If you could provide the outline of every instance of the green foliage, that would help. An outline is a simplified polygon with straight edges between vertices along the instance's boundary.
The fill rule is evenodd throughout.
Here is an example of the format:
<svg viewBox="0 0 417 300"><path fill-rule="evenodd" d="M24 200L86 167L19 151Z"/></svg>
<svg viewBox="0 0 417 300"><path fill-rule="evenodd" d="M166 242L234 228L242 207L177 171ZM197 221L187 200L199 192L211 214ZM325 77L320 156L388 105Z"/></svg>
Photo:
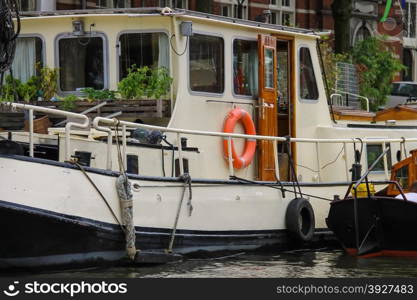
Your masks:
<svg viewBox="0 0 417 300"><path fill-rule="evenodd" d="M338 75L337 62L349 62L349 54L338 54L334 53L334 51L332 47L331 42L327 36L323 37L320 45L323 61L323 67L326 74L327 82L329 89L332 93L336 86L336 82Z"/></svg>
<svg viewBox="0 0 417 300"><path fill-rule="evenodd" d="M80 99L75 95L71 94L63 98L60 98L61 102L59 104L60 109L63 110L68 111L72 111L75 109L76 105L75 106L75 101L77 101Z"/></svg>
<svg viewBox="0 0 417 300"><path fill-rule="evenodd" d="M394 52L385 42L384 38L371 37L356 44L351 53L353 63L356 64L359 70L360 84L360 94L370 99L370 110L375 111L386 103L387 97L391 91L391 84L397 72L401 71L406 69L394 55Z"/></svg>
<svg viewBox="0 0 417 300"><path fill-rule="evenodd" d="M87 99L92 101L95 100L115 100L116 98L116 91L112 91L107 89L103 90L96 90L92 88L86 88L82 90L82 92Z"/></svg>
<svg viewBox="0 0 417 300"><path fill-rule="evenodd" d="M122 98L127 99L141 99L145 96L149 98L155 97L153 98L159 99L163 96L167 95L171 86L172 80L167 69L162 67L162 68L151 69L146 66L138 69L135 65L128 69L128 75L118 83L118 90Z"/></svg>
<svg viewBox="0 0 417 300"><path fill-rule="evenodd" d="M37 63L37 68L40 75L39 78L39 91L40 89L42 95L45 100L49 100L55 96L57 92L58 70L57 68L53 68L45 67L41 68L39 63L38 65Z"/></svg>
<svg viewBox="0 0 417 300"><path fill-rule="evenodd" d="M24 100L25 102L29 102L35 98L38 91L38 80L36 76L31 77L26 83L22 83L19 79L14 78L10 75L7 75L5 81L5 83L2 88L2 93L3 93L1 101L13 102L15 101ZM17 95L17 100L16 98Z"/></svg>
<svg viewBox="0 0 417 300"><path fill-rule="evenodd" d="M26 102L30 102L30 101L35 99L38 92L38 79L36 76L32 76L26 83L20 85L17 89L20 98L24 100Z"/></svg>

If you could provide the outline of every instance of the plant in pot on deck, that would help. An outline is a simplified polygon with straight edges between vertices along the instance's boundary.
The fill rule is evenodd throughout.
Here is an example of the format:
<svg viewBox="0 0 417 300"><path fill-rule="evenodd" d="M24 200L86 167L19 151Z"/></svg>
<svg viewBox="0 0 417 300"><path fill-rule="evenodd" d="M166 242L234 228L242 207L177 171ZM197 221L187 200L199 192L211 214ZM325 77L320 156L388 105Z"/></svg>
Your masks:
<svg viewBox="0 0 417 300"><path fill-rule="evenodd" d="M138 68L134 65L128 69L128 75L118 83L118 90L122 98L128 100L141 100L146 98L149 99L160 99L168 94L173 79L169 75L169 71L164 67L152 69L146 66Z"/></svg>

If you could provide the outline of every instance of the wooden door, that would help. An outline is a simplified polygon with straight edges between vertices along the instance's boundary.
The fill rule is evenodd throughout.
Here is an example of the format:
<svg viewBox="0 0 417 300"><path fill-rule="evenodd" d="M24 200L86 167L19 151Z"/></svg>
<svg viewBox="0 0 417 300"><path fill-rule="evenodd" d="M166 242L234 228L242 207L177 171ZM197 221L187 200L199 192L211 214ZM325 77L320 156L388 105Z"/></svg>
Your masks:
<svg viewBox="0 0 417 300"><path fill-rule="evenodd" d="M259 35L258 41L259 63L259 85L258 118L258 134L268 136L277 136L278 131L277 114L277 107L276 103L277 97L277 66L276 43L276 38L271 36L263 35ZM259 149L259 179L265 181L276 181L275 170L275 164L273 146L273 142L269 141L260 141L258 145Z"/></svg>

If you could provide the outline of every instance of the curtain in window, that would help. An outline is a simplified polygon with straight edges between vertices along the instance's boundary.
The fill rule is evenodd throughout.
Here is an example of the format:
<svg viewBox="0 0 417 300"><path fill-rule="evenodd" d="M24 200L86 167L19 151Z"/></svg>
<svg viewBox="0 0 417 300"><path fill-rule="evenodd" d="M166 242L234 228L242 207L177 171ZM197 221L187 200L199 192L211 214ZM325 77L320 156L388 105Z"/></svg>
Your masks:
<svg viewBox="0 0 417 300"><path fill-rule="evenodd" d="M27 82L29 78L35 75L36 69L36 47L35 38L17 38L15 58L12 65L13 77L17 78L23 82Z"/></svg>
<svg viewBox="0 0 417 300"><path fill-rule="evenodd" d="M160 33L158 38L159 42L159 46L158 63L158 67L164 67L168 69L169 69L169 43L166 34Z"/></svg>
<svg viewBox="0 0 417 300"><path fill-rule="evenodd" d="M258 95L258 68L259 64L258 57L258 51L257 47L251 49L249 56L249 66L247 70L250 71L246 74L246 78L248 78L249 86L249 90L251 95L256 96Z"/></svg>

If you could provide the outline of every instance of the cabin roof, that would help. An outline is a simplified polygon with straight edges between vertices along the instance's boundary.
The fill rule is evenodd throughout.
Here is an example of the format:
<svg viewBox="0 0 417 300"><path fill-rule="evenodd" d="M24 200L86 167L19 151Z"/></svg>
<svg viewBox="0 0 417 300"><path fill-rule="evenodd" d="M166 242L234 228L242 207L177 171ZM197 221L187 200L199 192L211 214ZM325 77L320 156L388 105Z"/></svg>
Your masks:
<svg viewBox="0 0 417 300"><path fill-rule="evenodd" d="M320 36L312 30L280 25L270 24L247 20L233 18L210 14L187 10L179 9L172 10L168 8L154 7L147 8L135 8L101 9L68 10L43 11L21 12L21 19L38 18L63 17L77 17L93 15L108 16L124 15L141 17L139 16L179 16L191 19L197 19L210 22L224 23L241 27L262 29L267 31L297 35L302 35L316 38Z"/></svg>

